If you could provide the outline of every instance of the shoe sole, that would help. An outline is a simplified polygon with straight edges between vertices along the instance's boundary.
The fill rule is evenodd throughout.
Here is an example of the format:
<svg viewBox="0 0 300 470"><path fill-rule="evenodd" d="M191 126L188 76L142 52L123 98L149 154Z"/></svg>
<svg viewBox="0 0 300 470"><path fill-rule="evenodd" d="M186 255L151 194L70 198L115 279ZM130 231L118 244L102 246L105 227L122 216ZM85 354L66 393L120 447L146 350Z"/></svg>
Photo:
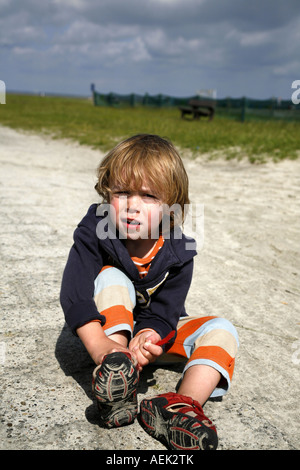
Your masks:
<svg viewBox="0 0 300 470"><path fill-rule="evenodd" d="M198 421L194 418L182 413L170 412L163 408L159 399L145 400L142 401L140 407L139 421L144 430L152 437L158 440L169 449L174 450L213 450L217 449L218 439L216 432Z"/></svg>
<svg viewBox="0 0 300 470"><path fill-rule="evenodd" d="M139 374L128 356L123 353L118 352L107 355L104 359L101 365L94 371L93 382L93 389L97 402L100 413L101 424L108 428L121 426L129 424L133 422L137 415L137 401L136 392L139 378Z"/></svg>

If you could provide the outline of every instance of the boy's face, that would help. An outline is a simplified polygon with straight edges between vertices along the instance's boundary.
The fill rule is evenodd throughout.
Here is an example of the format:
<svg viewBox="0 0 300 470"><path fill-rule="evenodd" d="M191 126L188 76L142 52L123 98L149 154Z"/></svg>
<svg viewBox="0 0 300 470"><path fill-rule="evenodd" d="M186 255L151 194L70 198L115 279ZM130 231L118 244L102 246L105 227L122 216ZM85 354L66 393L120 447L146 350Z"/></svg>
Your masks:
<svg viewBox="0 0 300 470"><path fill-rule="evenodd" d="M113 220L122 238L133 240L148 239L155 239L159 238L159 228L162 218L162 201L160 196L145 182L139 190L134 190L121 187L117 184L113 185L110 203L114 209L112 216L116 220Z"/></svg>

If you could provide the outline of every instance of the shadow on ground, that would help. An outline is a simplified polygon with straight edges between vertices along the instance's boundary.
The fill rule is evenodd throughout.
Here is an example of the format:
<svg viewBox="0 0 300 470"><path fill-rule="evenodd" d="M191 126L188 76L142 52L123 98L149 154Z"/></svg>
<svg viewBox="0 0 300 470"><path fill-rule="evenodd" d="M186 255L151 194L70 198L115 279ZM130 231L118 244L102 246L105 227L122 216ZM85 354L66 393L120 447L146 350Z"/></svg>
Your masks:
<svg viewBox="0 0 300 470"><path fill-rule="evenodd" d="M84 391L89 399L93 402L85 411L86 419L92 424L99 425L98 412L95 400L92 391L92 375L95 365L87 352L80 339L74 335L66 324L65 324L61 331L56 343L55 352L55 356L64 374L73 378ZM176 363L172 364L169 363L165 364L150 365L142 370L138 387L138 395L146 395L150 387L152 388L152 394L155 395L155 387L158 383L154 373L158 370L174 371L180 377L182 372L184 367L184 363ZM176 388L176 390L179 386L181 379L179 378Z"/></svg>

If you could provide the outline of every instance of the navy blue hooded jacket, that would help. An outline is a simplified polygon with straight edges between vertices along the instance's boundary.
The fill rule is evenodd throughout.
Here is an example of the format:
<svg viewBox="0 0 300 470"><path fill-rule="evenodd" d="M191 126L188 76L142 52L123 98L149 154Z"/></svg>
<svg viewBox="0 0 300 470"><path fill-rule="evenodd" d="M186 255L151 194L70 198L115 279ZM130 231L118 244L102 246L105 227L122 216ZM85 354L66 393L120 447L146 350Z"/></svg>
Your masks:
<svg viewBox="0 0 300 470"><path fill-rule="evenodd" d="M186 316L184 304L192 280L193 264L193 258L196 254L195 249L185 249L195 241L181 233L180 239L172 232L166 238L162 247L152 261L148 274L142 280L123 242L117 238L109 235L102 239L97 235L97 226L104 216L99 216L98 205L93 204L74 232L74 243L70 251L68 260L63 275L60 299L66 322L76 335L76 329L91 321L98 319L104 326L106 319L98 311L94 301L94 281L104 265L114 266L123 271L132 282L135 288L137 296L137 302L133 312L135 323L133 336L139 331L145 328L152 328L160 335L162 339L176 331L177 324L180 316Z"/></svg>

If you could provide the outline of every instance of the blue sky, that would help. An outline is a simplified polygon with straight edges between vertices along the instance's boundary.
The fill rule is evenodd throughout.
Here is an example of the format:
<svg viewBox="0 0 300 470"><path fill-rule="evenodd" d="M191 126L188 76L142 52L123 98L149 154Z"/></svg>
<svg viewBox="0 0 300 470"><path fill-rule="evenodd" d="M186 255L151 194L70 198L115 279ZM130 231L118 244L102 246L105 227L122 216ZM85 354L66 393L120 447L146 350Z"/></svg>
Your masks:
<svg viewBox="0 0 300 470"><path fill-rule="evenodd" d="M89 95L91 82L100 92L166 94L176 96L190 96L203 89L216 89L218 97L230 96L234 97L269 98L273 96L290 99L292 82L300 78L300 0L0 0L0 80L4 81L8 90Z"/></svg>

